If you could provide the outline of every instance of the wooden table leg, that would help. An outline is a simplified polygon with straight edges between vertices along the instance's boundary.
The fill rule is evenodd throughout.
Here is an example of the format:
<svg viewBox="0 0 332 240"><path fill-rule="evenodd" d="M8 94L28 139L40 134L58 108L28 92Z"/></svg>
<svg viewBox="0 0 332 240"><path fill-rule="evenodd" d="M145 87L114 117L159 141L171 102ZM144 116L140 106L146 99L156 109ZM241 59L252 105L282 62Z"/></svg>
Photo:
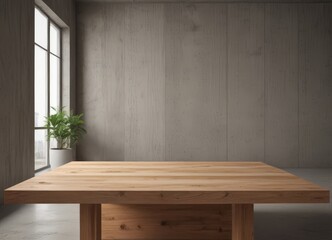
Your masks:
<svg viewBox="0 0 332 240"><path fill-rule="evenodd" d="M101 205L99 204L80 204L80 240L101 240Z"/></svg>
<svg viewBox="0 0 332 240"><path fill-rule="evenodd" d="M253 234L253 204L233 204L232 207L232 240L252 240L254 239Z"/></svg>

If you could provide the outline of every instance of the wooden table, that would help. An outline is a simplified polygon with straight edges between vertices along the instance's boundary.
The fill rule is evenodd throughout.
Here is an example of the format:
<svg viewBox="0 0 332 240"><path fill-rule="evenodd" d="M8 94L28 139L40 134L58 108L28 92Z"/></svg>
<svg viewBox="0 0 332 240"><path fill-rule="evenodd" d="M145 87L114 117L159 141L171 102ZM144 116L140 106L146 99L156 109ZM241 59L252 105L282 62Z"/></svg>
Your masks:
<svg viewBox="0 0 332 240"><path fill-rule="evenodd" d="M80 240L120 239L141 240L194 240L198 239L247 240L253 240L253 204L266 203L329 203L329 191L284 171L259 162L72 162L49 172L30 179L5 190L5 204L45 203L75 203L80 204Z"/></svg>

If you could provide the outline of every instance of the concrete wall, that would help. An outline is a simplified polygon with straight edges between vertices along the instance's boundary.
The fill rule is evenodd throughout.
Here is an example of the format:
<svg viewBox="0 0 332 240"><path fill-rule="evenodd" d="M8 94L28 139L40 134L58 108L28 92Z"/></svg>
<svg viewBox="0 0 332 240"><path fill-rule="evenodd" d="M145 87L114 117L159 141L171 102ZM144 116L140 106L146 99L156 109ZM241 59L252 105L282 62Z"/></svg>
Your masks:
<svg viewBox="0 0 332 240"><path fill-rule="evenodd" d="M0 206L3 201L3 190L8 187L33 176L34 174L34 10L35 2L32 0L0 0L0 108ZM75 49L74 40L75 30L75 2L66 0L56 1L45 0L45 3L37 0L37 4L41 3L53 11L54 16L62 16L64 10L72 9L70 13L63 14L69 17L73 20L68 21L68 26L73 25L72 39L73 49ZM74 88L75 78L75 66L72 64L71 77L71 88L76 89ZM53 5L48 6L51 2L62 3L63 8L57 8L53 10ZM74 50L70 57L73 64L75 64L75 53Z"/></svg>
<svg viewBox="0 0 332 240"><path fill-rule="evenodd" d="M34 94L34 34L34 6L32 0L20 1L22 0L0 0L0 103L0 205L3 200L3 189L15 183L17 183L34 175Z"/></svg>
<svg viewBox="0 0 332 240"><path fill-rule="evenodd" d="M84 160L169 161L181 160L208 161L263 161L279 167L332 167L332 4L328 3L313 4L225 3L188 4L184 3L80 3L78 5L77 56L78 92L77 96L78 110L84 112L88 132L78 149L78 159Z"/></svg>

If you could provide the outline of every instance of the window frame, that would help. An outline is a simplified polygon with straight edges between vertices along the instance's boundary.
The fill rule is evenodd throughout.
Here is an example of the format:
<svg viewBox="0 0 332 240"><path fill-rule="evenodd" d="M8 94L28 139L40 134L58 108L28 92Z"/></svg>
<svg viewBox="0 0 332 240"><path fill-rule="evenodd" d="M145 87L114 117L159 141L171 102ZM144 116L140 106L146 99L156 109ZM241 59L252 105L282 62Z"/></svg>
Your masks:
<svg viewBox="0 0 332 240"><path fill-rule="evenodd" d="M47 18L47 49L39 44L34 40L34 47L38 47L46 52L47 56L47 61L46 65L47 67L46 71L47 71L46 87L47 101L46 105L47 109L46 114L47 112L47 117L50 116L50 87L51 78L50 71L50 62L51 56L56 57L59 61L59 67L58 74L59 72L58 93L58 105L61 109L62 105L62 85L63 79L62 75L63 71L62 67L63 63L62 40L62 30L60 26L51 19L49 15L48 15L39 7L36 4L34 9L39 11L43 15ZM50 30L52 24L59 30L59 56L51 52L50 48ZM50 167L50 141L47 141L46 166L36 169L36 158L34 157L35 168L34 169L35 173L42 171ZM38 127L34 126L34 133L39 130L47 130L47 127ZM35 30L35 22L34 24L34 32ZM34 106L35 108L35 103ZM35 139L34 142L35 144Z"/></svg>

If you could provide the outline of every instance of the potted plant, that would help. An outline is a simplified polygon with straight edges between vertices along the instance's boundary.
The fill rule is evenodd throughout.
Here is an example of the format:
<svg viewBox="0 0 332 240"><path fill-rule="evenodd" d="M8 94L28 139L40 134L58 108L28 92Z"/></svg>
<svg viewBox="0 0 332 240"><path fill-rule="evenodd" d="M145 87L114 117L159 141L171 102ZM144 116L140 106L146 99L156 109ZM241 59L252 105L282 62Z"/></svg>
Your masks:
<svg viewBox="0 0 332 240"><path fill-rule="evenodd" d="M55 113L46 118L46 122L45 127L47 128L48 132L47 136L48 140L54 139L56 143L56 147L50 149L50 162L51 168L55 168L68 162L72 160L72 147L79 141L82 136L86 131L84 127L84 121L82 120L83 114L75 115L71 113L69 114L62 108L58 109L52 108L55 112Z"/></svg>

